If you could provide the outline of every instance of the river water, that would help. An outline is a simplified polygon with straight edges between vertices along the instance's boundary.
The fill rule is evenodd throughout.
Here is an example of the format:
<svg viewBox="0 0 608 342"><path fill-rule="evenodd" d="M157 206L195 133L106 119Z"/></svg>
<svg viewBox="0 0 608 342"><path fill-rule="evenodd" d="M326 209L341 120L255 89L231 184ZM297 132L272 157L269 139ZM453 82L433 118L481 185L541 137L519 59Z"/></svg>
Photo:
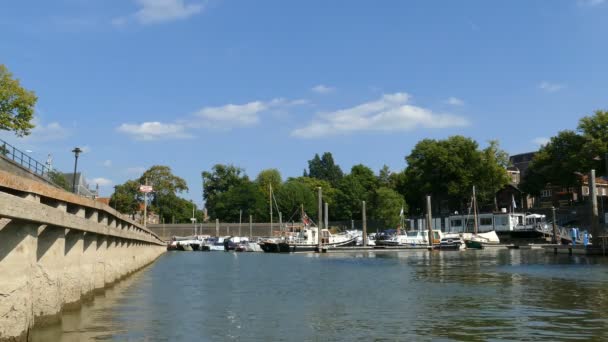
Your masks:
<svg viewBox="0 0 608 342"><path fill-rule="evenodd" d="M473 341L498 340L608 340L608 258L557 256L537 250L484 250L480 251L446 252L413 251L283 255L256 253L192 252L169 252L148 267L114 286L78 311L64 313L62 324L33 331L34 341L72 341L95 340L136 341L366 341L452 340Z"/></svg>

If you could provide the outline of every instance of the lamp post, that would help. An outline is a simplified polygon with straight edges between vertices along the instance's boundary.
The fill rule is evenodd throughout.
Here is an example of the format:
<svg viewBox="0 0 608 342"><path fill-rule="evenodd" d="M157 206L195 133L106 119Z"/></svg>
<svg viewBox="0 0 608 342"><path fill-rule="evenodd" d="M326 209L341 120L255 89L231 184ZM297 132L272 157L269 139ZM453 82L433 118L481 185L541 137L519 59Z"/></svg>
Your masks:
<svg viewBox="0 0 608 342"><path fill-rule="evenodd" d="M73 193L76 193L76 180L77 164L79 155L82 151L79 147L75 147L72 151L74 153L75 157L74 171L73 176L73 180L72 189Z"/></svg>

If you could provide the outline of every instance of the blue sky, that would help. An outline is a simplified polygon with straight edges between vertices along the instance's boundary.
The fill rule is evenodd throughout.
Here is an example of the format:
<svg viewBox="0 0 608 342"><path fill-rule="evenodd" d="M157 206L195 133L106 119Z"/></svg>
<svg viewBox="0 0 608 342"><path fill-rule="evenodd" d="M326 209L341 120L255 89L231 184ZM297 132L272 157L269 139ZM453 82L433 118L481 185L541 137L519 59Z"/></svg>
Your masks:
<svg viewBox="0 0 608 342"><path fill-rule="evenodd" d="M55 167L69 172L73 165L72 147L85 147L79 165L88 178L101 184L102 196L111 194L112 186L138 176L145 168L157 164L168 165L189 183L190 192L184 196L201 203L200 172L217 163L230 163L243 167L252 178L263 168L278 168L284 177L300 175L314 154L330 150L345 172L353 165L362 162L377 171L384 163L396 171L405 168L404 159L418 140L461 134L478 140L483 146L489 139L498 139L504 149L513 154L534 150L557 131L575 127L580 117L608 107L608 0L419 1L139 0L67 0L45 1L3 1L0 12L0 61L38 95L36 128L30 137L20 139L4 132L1 136L43 161L52 153Z"/></svg>

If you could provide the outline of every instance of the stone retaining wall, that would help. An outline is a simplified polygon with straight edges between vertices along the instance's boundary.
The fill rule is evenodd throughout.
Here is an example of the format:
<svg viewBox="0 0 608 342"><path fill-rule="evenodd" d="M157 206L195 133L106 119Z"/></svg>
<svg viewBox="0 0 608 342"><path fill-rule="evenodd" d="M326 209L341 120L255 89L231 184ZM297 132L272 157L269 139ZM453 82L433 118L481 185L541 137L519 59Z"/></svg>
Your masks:
<svg viewBox="0 0 608 342"><path fill-rule="evenodd" d="M61 190L33 180L19 177L0 170L0 341L14 341L27 340L29 331L33 326L56 323L61 319L61 311L78 308L83 299L152 262L166 250L165 244L151 231L124 217L106 205Z"/></svg>

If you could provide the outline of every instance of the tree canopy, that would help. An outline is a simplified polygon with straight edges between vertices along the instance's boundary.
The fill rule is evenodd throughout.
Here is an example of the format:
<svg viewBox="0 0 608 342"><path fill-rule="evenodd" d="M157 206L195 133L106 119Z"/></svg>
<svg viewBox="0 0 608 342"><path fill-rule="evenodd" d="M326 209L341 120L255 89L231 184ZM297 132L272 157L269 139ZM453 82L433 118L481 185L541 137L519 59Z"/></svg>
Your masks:
<svg viewBox="0 0 608 342"><path fill-rule="evenodd" d="M36 95L32 92L22 87L18 79L14 79L12 74L8 70L5 65L0 64L0 130L5 130L12 131L18 136L29 135L34 126L31 122L33 118L35 105L37 101Z"/></svg>
<svg viewBox="0 0 608 342"><path fill-rule="evenodd" d="M538 151L530 164L523 182L522 187L526 192L536 195L548 184L558 184L564 187L572 187L580 184L580 174L585 173L592 169L596 169L598 175L606 175L606 161L608 150L608 112L598 110L592 115L581 118L576 131L570 130L561 131Z"/></svg>
<svg viewBox="0 0 608 342"><path fill-rule="evenodd" d="M308 173L305 172L304 176L306 176L327 181L335 187L339 181L343 177L343 173L339 165L335 164L332 154L329 152L325 152L320 158L317 153L312 159L308 161Z"/></svg>
<svg viewBox="0 0 608 342"><path fill-rule="evenodd" d="M406 158L408 166L405 172L405 185L408 190L406 194L407 203L420 209L424 207L424 199L426 195L433 195L434 208L438 206L440 210L449 208L464 208L471 195L473 185L477 185L480 203L492 201L496 191L508 183L508 179L505 167L506 161L506 154L499 148L497 143L492 141L486 150L479 150L478 143L471 139L461 136L453 136L443 140L437 140L427 139L420 141Z"/></svg>

